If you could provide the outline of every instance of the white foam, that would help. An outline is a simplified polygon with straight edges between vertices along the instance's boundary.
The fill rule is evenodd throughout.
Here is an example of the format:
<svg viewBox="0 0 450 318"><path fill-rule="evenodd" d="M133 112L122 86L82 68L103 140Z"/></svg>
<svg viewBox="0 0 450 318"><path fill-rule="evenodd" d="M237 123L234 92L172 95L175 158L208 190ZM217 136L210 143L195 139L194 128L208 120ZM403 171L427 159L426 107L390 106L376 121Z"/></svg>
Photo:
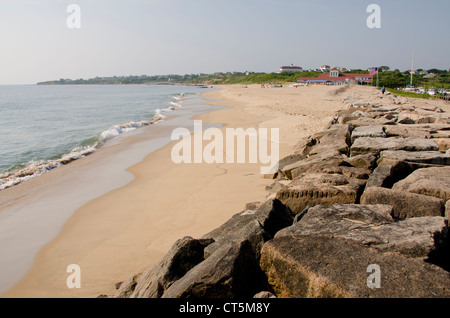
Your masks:
<svg viewBox="0 0 450 318"><path fill-rule="evenodd" d="M43 174L55 168L59 167L63 165L82 158L94 152L98 144L96 143L95 145L83 147L77 147L67 154L64 154L61 158L56 160L38 161L32 161L26 164L24 168L19 169L0 175L0 190L2 190L16 185L29 180L35 177Z"/></svg>
<svg viewBox="0 0 450 318"><path fill-rule="evenodd" d="M181 108L182 106L183 105L179 102L170 102L170 106L171 105L177 108Z"/></svg>
<svg viewBox="0 0 450 318"><path fill-rule="evenodd" d="M155 111L155 113L154 118L157 119L162 120L160 119L164 119L167 117L163 115L162 116L161 109L157 108Z"/></svg>

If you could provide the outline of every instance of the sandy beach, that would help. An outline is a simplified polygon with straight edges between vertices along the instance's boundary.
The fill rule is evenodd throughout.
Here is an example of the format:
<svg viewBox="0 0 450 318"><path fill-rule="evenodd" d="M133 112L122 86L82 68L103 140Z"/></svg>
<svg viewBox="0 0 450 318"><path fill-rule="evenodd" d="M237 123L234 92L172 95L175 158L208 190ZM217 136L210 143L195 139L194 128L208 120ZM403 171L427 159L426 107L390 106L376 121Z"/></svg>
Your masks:
<svg viewBox="0 0 450 318"><path fill-rule="evenodd" d="M115 292L115 284L124 280L131 274L144 270L160 260L176 240L185 236L199 237L219 226L235 214L243 209L246 203L254 201L265 201L267 194L265 188L273 181L262 177L259 164L174 164L171 158L172 143L155 151L126 171L135 177L132 181L92 200L76 211L65 224L59 235L43 248L35 258L33 267L21 281L1 297L96 297L101 294L112 296ZM335 112L346 106L341 102L347 95L363 96L374 93L374 88L354 86L342 93L334 95L336 87L314 86L295 88L286 86L281 88L262 88L258 85L245 86L220 86L219 90L206 93L202 96L218 106L227 106L227 108L209 112L195 117L205 123L222 124L221 130L231 127L280 128L280 159L293 152L299 139L321 130L328 124ZM81 269L81 289L70 289L65 285L68 274L65 270L69 264L78 264ZM61 182L51 178L50 174L31 181L27 187L32 192L42 182ZM60 169L81 169L92 161L98 160L94 155ZM105 151L105 157L127 149L118 146ZM17 201L21 199L21 194L14 194Z"/></svg>

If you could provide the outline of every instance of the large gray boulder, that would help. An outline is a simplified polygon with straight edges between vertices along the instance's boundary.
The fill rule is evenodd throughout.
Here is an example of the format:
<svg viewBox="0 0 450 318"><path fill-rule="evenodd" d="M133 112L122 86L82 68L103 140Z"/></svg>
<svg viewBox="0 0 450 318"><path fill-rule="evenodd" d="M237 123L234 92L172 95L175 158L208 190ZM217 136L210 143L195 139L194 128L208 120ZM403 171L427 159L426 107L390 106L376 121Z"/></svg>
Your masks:
<svg viewBox="0 0 450 318"><path fill-rule="evenodd" d="M323 205L333 205L339 203L345 204L352 203L357 203L360 194L367 181L348 177L338 174L328 174L320 173L318 174L305 174L292 182L288 187L278 192L276 198L289 207L294 214L299 214L306 206Z"/></svg>
<svg viewBox="0 0 450 318"><path fill-rule="evenodd" d="M161 297L165 290L174 282L182 277L192 268L204 260L203 256L205 247L214 241L210 239L202 239L198 240L190 237L185 237L175 242L168 254L163 257L161 261L141 273L132 275L125 281L120 286L115 295L115 298L157 298Z"/></svg>
<svg viewBox="0 0 450 318"><path fill-rule="evenodd" d="M299 220L291 226L279 231L275 237L298 235L319 235L323 234L336 236L351 240L363 245L370 246L380 251L397 252L409 257L426 259L430 258L434 259L443 257L438 256L446 251L447 234L448 230L444 217L425 217L413 218L395 222L391 215L394 209L388 205L370 205L348 204L349 205L317 206L307 209Z"/></svg>
<svg viewBox="0 0 450 318"><path fill-rule="evenodd" d="M287 178L291 180L295 178L299 174L306 172L310 169L318 167L331 166L337 166L345 164L345 157L336 150L332 150L332 151L320 153L298 161L291 164L287 165L280 169L283 175Z"/></svg>
<svg viewBox="0 0 450 318"><path fill-rule="evenodd" d="M317 144L312 147L309 152L309 155L319 154L324 152L337 151L343 154L348 154L352 128L352 126L346 125L341 125L337 124L332 126L331 128L321 133L322 135L318 140Z"/></svg>
<svg viewBox="0 0 450 318"><path fill-rule="evenodd" d="M376 118L362 117L348 121L346 123L356 128L359 127L365 126L382 125L394 125L397 123L393 120L396 119L388 115L382 117Z"/></svg>
<svg viewBox="0 0 450 318"><path fill-rule="evenodd" d="M224 246L219 249L207 259L193 268L182 277L170 286L163 294L161 298L234 298L239 297L250 298L258 292L265 289L263 275L258 265L250 242L246 241L235 241Z"/></svg>
<svg viewBox="0 0 450 318"><path fill-rule="evenodd" d="M371 205L376 204L383 204L393 206L393 218L404 218L430 216L444 216L444 201L437 198L419 194L411 193L378 187L370 187L365 189L360 201L361 204L367 204Z"/></svg>
<svg viewBox="0 0 450 318"><path fill-rule="evenodd" d="M264 242L273 237L279 230L292 224L293 218L291 210L285 205L277 199L270 199L254 210L245 210L235 215L221 226L214 230L204 235L201 239L211 239L215 242L205 247L205 258L207 258L221 247L236 240L241 241L246 240L250 242L253 248L255 255L259 259L260 250Z"/></svg>
<svg viewBox="0 0 450 318"><path fill-rule="evenodd" d="M416 170L406 178L392 185L394 190L403 191L431 196L441 199L446 201L450 199L450 166L446 167L440 167L421 169Z"/></svg>
<svg viewBox="0 0 450 318"><path fill-rule="evenodd" d="M379 158L378 162L384 162L385 165L388 161L393 162L402 161L412 163L419 163L439 165L450 165L450 155L436 151L411 151L398 150L394 151L382 151Z"/></svg>
<svg viewBox="0 0 450 318"><path fill-rule="evenodd" d="M401 125L390 125L384 126L385 132L388 138L389 137L394 137L413 138L431 139L431 134L429 129L421 128L412 128L411 125L403 125L399 124Z"/></svg>
<svg viewBox="0 0 450 318"><path fill-rule="evenodd" d="M358 138L365 137L382 138L386 138L386 134L384 131L384 127L380 125L377 125L373 126L363 126L355 128L352 132L351 137L351 142L354 143L354 141Z"/></svg>
<svg viewBox="0 0 450 318"><path fill-rule="evenodd" d="M263 247L260 265L266 275L275 295L279 298L432 298L450 297L450 276L448 272L436 266L396 254L379 252L374 249L359 244L353 241L337 237L321 235L293 235L280 237L267 242ZM376 281L377 273L380 279Z"/></svg>
<svg viewBox="0 0 450 318"><path fill-rule="evenodd" d="M427 139L413 138L397 138L393 137L387 138L380 138L362 137L355 140L350 149L351 156L368 153L378 153L382 151L389 150L421 151L439 151L439 147L435 141Z"/></svg>
<svg viewBox="0 0 450 318"><path fill-rule="evenodd" d="M375 154L371 153L367 153L367 154L353 156L345 159L345 161L349 164L354 167L372 170L375 166L378 158Z"/></svg>
<svg viewBox="0 0 450 318"><path fill-rule="evenodd" d="M280 160L279 159L278 168L279 170L283 170L286 166L293 164L304 159L306 159L306 155L302 154L293 154L285 157Z"/></svg>

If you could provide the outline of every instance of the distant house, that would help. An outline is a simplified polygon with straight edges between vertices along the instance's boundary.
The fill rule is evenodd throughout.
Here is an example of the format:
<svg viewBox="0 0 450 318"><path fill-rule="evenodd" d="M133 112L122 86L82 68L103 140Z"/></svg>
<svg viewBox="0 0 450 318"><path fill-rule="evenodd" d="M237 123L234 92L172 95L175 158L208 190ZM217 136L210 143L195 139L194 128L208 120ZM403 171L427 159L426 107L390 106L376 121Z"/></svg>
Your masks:
<svg viewBox="0 0 450 318"><path fill-rule="evenodd" d="M329 76L332 77L339 77L339 69L336 67L334 67L334 68L330 70L330 72Z"/></svg>
<svg viewBox="0 0 450 318"><path fill-rule="evenodd" d="M330 72L330 66L326 65L322 65L320 68L321 72Z"/></svg>
<svg viewBox="0 0 450 318"><path fill-rule="evenodd" d="M279 73L296 72L302 72L303 70L303 68L298 66L294 66L292 63L290 66L284 66L280 67Z"/></svg>
<svg viewBox="0 0 450 318"><path fill-rule="evenodd" d="M329 73L325 73L319 74L319 76L315 78L298 78L297 83L319 84L332 85L343 85L352 82L359 84L371 84L374 78L368 74L341 73L337 68L332 68Z"/></svg>
<svg viewBox="0 0 450 318"><path fill-rule="evenodd" d="M437 74L433 73L428 73L423 77L426 78L433 78L437 76Z"/></svg>

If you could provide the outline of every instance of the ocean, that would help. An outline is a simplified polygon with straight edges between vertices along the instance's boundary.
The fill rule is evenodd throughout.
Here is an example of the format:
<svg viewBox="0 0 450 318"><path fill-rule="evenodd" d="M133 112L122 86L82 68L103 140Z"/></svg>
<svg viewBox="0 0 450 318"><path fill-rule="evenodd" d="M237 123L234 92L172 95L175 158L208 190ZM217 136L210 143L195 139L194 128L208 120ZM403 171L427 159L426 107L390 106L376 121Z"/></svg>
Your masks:
<svg viewBox="0 0 450 318"><path fill-rule="evenodd" d="M146 156L171 142L171 131L182 126L193 132L193 116L222 108L210 105L200 94L215 89L176 85L112 85L30 86L0 86L0 165L1 169L0 192L0 279L0 295L19 282L31 267L38 252L58 235L74 212L90 201L134 181L134 176L126 170L143 160ZM83 157L87 160L71 167L64 164ZM207 124L214 126L221 124Z"/></svg>
<svg viewBox="0 0 450 318"><path fill-rule="evenodd" d="M0 86L0 190L16 185L62 165L90 154L109 140L126 132L150 125L166 117L168 113L183 107L183 100L188 96L205 92L205 88L193 86L167 85L60 85L43 86L33 85L21 85L19 86Z"/></svg>

